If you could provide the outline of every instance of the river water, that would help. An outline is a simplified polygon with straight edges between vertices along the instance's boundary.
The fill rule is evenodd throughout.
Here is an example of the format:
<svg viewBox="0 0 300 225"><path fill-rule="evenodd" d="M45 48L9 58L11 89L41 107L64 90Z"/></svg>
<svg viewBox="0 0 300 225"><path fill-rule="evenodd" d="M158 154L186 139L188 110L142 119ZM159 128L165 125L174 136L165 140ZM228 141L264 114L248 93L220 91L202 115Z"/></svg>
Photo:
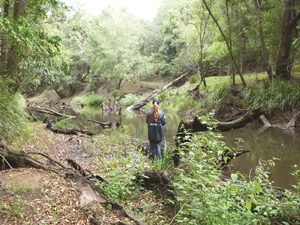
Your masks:
<svg viewBox="0 0 300 225"><path fill-rule="evenodd" d="M225 132L223 132L225 142L231 147L235 147L237 138L241 138L243 140L242 147L250 151L250 152L240 156L232 161L227 173L235 173L239 171L247 177L253 175L255 168L260 160L274 159L274 157L279 159L279 161L275 161L275 166L271 172L271 180L274 181L274 185L284 188L291 188L291 185L295 183L295 179L291 174L294 165L300 165L300 129L297 129L293 132L285 132L284 130L276 128L270 128L262 132L259 129L263 126L257 122L253 122L242 128ZM122 125L126 131L126 133L135 137L147 141L147 127L145 121L145 115L128 112L123 113L121 116L114 114L102 114L101 111L96 111L91 115L85 114L81 114L80 124L82 128L88 129L93 131L97 130L97 125L89 123L87 128L86 118L92 118L100 121L115 120L121 121ZM165 138L167 142L174 143L174 140L180 120L180 116L173 114L167 114L167 123L165 127Z"/></svg>

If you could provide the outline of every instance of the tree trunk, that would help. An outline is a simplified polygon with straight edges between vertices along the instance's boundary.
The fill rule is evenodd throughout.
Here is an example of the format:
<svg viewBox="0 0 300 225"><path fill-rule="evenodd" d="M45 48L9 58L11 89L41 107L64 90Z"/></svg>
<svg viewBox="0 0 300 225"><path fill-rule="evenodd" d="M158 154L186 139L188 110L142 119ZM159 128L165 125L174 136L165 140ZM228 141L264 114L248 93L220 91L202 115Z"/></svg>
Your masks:
<svg viewBox="0 0 300 225"><path fill-rule="evenodd" d="M215 17L212 13L206 1L204 0L202 0L207 10L217 26L225 42L230 55L236 69L239 75L243 85L243 87L246 87L247 85L245 80L243 76L240 71L239 66L238 66L233 53L231 50L230 45L220 25Z"/></svg>
<svg viewBox="0 0 300 225"><path fill-rule="evenodd" d="M225 0L226 10L226 14L228 29L228 36L229 48L232 53L232 37L231 33L232 34L231 30L232 30L231 22L229 12L229 7L228 0ZM232 80L232 85L235 86L236 84L235 78L235 74L233 68L234 67L232 58L230 58L229 67L229 76L231 72Z"/></svg>
<svg viewBox="0 0 300 225"><path fill-rule="evenodd" d="M117 89L120 90L122 82L124 79L125 78L120 78L118 84Z"/></svg>
<svg viewBox="0 0 300 225"><path fill-rule="evenodd" d="M272 68L270 62L269 52L267 48L266 47L264 35L263 30L263 19L261 9L261 0L253 0L256 11L256 14L258 21L257 23L260 41L261 49L261 55L263 63L263 68L266 69L268 76L269 80L272 81L273 75Z"/></svg>
<svg viewBox="0 0 300 225"><path fill-rule="evenodd" d="M8 57L7 68L7 72L8 76L12 79L14 83L11 84L11 90L14 92L16 92L19 88L20 85L18 79L18 65L19 63L17 49L18 49L18 45L17 40L13 40L9 52ZM14 7L14 11L13 15L14 23L17 23L20 17L23 13L25 9L26 1L27 0L15 0Z"/></svg>
<svg viewBox="0 0 300 225"><path fill-rule="evenodd" d="M7 69L7 54L9 47L9 39L7 34L4 30L2 34L1 32L0 41L1 41L0 48L1 53L0 58L0 73L2 76L6 73ZM9 15L9 2L8 0L4 0L3 5L3 18L7 18Z"/></svg>
<svg viewBox="0 0 300 225"><path fill-rule="evenodd" d="M296 17L295 14L295 1L293 0L285 0L285 5L284 7L282 19L281 38L279 50L276 62L276 67L275 76L279 78L286 79L290 79L292 69L293 61L291 57L292 43L293 39L295 36L296 31L295 31L297 23L300 18L300 12Z"/></svg>

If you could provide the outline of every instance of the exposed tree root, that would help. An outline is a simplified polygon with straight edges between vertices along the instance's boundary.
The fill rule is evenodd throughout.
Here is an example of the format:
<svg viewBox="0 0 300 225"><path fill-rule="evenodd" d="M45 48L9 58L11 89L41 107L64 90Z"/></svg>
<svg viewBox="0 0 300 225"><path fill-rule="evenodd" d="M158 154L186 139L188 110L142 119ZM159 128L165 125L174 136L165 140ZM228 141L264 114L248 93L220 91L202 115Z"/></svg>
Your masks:
<svg viewBox="0 0 300 225"><path fill-rule="evenodd" d="M89 172L84 171L78 164L73 161L75 164L70 167L66 167L61 163L46 154L42 153L32 152L17 152L8 148L5 143L1 142L0 155L2 160L0 161L2 169L21 168L33 168L42 169L47 171L51 171L63 177L72 183L78 192L80 192L80 204L84 211L90 219L93 224L102 224L103 221L99 220L99 215L96 214L97 210L97 204L104 205L110 205L112 210L120 217L126 218L130 220L136 224L140 225L143 224L128 212L120 205L106 198L101 191L96 185L94 181L88 179L89 177ZM40 156L34 158L33 155ZM124 223L120 221L120 223Z"/></svg>

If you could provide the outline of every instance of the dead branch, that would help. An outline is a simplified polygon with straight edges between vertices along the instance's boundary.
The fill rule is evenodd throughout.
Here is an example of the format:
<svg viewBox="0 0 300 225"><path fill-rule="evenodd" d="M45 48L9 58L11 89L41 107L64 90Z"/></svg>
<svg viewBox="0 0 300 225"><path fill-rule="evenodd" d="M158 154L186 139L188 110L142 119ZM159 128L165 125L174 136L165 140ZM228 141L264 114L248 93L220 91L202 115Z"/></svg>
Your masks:
<svg viewBox="0 0 300 225"><path fill-rule="evenodd" d="M40 113L46 114L54 116L61 117L76 118L76 116L69 115L63 114L48 108L40 106L41 105L33 104L29 104L27 107L28 110L30 111L34 111Z"/></svg>
<svg viewBox="0 0 300 225"><path fill-rule="evenodd" d="M189 71L180 76L174 80L165 85L164 86L154 90L144 99L137 103L128 107L127 110L131 111L136 110L138 110L147 104L152 99L155 94L160 92L160 91L168 89L168 88L177 84L183 80L190 74Z"/></svg>

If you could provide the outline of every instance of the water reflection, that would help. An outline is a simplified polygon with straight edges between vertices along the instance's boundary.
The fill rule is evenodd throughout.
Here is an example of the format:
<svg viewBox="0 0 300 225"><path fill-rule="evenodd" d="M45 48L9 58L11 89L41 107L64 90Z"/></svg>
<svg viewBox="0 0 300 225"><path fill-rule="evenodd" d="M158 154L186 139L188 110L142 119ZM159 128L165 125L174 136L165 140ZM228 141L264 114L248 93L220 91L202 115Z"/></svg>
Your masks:
<svg viewBox="0 0 300 225"><path fill-rule="evenodd" d="M259 131L260 124L256 123L253 123L243 128L224 133L225 138L225 142L234 147L234 142L236 138L241 138L244 140L243 147L250 150L250 153L242 155L238 159L234 160L231 170L236 171L240 171L243 173L248 175L251 170L253 171L260 160L265 160L274 158L279 158L280 160L276 162L274 167L271 172L272 173L271 178L276 186L287 188L291 188L291 184L295 183L295 178L291 175L293 165L297 164L300 165L300 155L299 151L300 143L300 130L297 130L293 133L285 132L281 129L275 128L270 128L261 133Z"/></svg>

